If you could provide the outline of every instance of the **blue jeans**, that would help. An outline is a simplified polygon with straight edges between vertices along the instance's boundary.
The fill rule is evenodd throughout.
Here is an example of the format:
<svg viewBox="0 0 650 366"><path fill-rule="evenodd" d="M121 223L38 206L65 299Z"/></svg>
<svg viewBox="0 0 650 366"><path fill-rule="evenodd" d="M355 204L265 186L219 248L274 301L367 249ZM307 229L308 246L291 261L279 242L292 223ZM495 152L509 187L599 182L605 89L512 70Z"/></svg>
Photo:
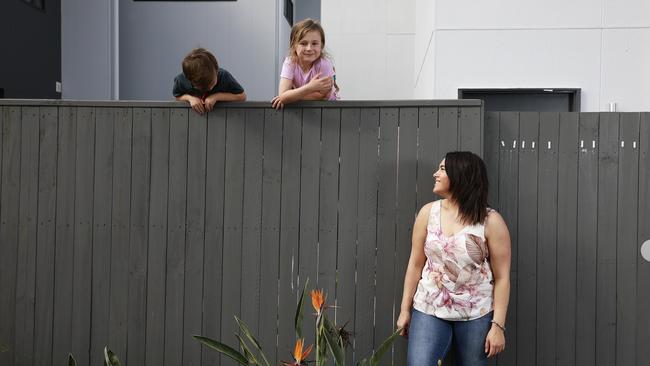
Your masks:
<svg viewBox="0 0 650 366"><path fill-rule="evenodd" d="M480 318L468 321L448 321L418 311L413 309L408 332L408 343L407 366L438 366L438 360L444 360L452 342L452 336L456 347L456 363L460 366L478 366L487 365L487 355L484 347L486 337L491 325L493 313L491 312Z"/></svg>

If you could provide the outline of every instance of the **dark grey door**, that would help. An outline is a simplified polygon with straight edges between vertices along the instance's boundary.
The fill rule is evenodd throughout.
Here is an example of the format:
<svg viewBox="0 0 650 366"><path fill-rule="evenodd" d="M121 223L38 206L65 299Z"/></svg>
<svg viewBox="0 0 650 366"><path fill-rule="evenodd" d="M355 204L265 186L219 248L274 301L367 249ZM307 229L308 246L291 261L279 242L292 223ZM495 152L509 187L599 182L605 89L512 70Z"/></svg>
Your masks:
<svg viewBox="0 0 650 366"><path fill-rule="evenodd" d="M2 34L2 48L0 60L0 98L3 93L5 98L44 98L49 99L60 98L60 94L56 90L56 82L61 80L61 0L2 0L0 4L0 34Z"/></svg>

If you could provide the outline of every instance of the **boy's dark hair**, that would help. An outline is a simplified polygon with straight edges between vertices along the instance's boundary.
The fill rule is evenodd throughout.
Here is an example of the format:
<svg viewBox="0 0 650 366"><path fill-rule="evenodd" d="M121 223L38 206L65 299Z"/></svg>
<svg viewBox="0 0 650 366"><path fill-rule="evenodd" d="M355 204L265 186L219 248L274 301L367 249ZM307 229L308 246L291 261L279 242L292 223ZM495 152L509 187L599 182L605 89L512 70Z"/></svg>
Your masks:
<svg viewBox="0 0 650 366"><path fill-rule="evenodd" d="M218 63L214 55L205 49L203 48L196 48L189 52L184 58L182 62L182 69L184 74L194 87L201 90L207 90L215 79L217 75L218 67Z"/></svg>
<svg viewBox="0 0 650 366"><path fill-rule="evenodd" d="M486 167L482 159L474 153L466 151L457 151L453 152L448 152L445 156L445 170L450 182L449 190L451 195L451 199L459 206L459 214L461 219L464 223L473 225L484 222L487 216L487 210L488 188L489 186Z"/></svg>

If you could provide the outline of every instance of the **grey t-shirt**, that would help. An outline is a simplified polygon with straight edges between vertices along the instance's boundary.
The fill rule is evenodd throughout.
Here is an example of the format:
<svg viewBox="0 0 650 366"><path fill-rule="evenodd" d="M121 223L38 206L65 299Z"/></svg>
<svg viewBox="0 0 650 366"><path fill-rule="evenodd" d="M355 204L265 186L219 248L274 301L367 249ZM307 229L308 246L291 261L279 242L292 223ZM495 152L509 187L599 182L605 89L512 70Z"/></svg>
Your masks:
<svg viewBox="0 0 650 366"><path fill-rule="evenodd" d="M217 83L214 88L207 93L203 91L196 89L186 77L183 73L180 74L175 77L173 87L172 93L174 97L178 97L187 94L203 98L209 95L219 92L223 92L235 94L240 94L244 92L244 90L234 77L225 69L219 68L217 74Z"/></svg>

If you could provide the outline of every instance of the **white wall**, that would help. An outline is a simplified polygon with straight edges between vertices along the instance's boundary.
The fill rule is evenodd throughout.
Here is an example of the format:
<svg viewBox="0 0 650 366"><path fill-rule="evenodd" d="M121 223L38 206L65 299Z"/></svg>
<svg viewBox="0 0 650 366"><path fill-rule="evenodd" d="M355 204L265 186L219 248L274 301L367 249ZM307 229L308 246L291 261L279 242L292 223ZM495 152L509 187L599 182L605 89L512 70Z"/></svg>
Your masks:
<svg viewBox="0 0 650 366"><path fill-rule="evenodd" d="M115 40L113 36L114 27L112 15L116 0L61 0L61 64L62 98L69 99L103 100L112 99L116 91L113 75L113 68L116 66L113 61Z"/></svg>
<svg viewBox="0 0 650 366"><path fill-rule="evenodd" d="M333 57L337 75L337 83L341 89L340 94L342 99L409 99L413 98L414 82L414 64L413 60L415 33L413 18L416 0L325 0L321 2L321 19L326 35L326 48Z"/></svg>
<svg viewBox="0 0 650 366"><path fill-rule="evenodd" d="M464 0L436 0L434 9L435 23L429 47L433 50L434 60L426 67L433 76L433 90L416 90L416 96L440 98L456 98L458 88L534 88L569 87L582 89L581 111L606 111L610 102L616 102L619 111L650 111L650 73L647 66L650 62L650 3L646 0L605 0L597 2L590 0L577 0L573 1L555 0L538 1L506 0L483 2Z"/></svg>
<svg viewBox="0 0 650 366"><path fill-rule="evenodd" d="M277 1L261 0L239 0L235 2L134 2L130 0L120 0L120 99L152 99L163 100L172 98L171 91L173 78L181 71L181 59L193 48L201 46L213 51L221 66L231 72L244 88L250 100L271 100L276 88L276 63L277 47L276 43Z"/></svg>
<svg viewBox="0 0 650 366"><path fill-rule="evenodd" d="M278 59L287 52L285 42L279 43L278 34L285 33L288 40L288 29L283 18L279 0L239 0L235 2L135 2L131 0L62 0L62 67L63 99L75 99L170 100L173 77L181 72L181 60L192 48L200 46L210 49L216 55L220 65L230 71L244 87L250 100L270 100L276 93L279 73Z"/></svg>
<svg viewBox="0 0 650 366"><path fill-rule="evenodd" d="M322 2L322 16L330 48L335 57L338 79L344 99L390 99L397 98L456 99L459 88L581 88L581 107L583 111L606 111L610 102L616 102L619 111L650 111L650 55L650 0L501 0L485 1L463 0L359 0L353 1L329 0ZM409 69L410 76L401 73ZM409 62L412 66L402 67Z"/></svg>

